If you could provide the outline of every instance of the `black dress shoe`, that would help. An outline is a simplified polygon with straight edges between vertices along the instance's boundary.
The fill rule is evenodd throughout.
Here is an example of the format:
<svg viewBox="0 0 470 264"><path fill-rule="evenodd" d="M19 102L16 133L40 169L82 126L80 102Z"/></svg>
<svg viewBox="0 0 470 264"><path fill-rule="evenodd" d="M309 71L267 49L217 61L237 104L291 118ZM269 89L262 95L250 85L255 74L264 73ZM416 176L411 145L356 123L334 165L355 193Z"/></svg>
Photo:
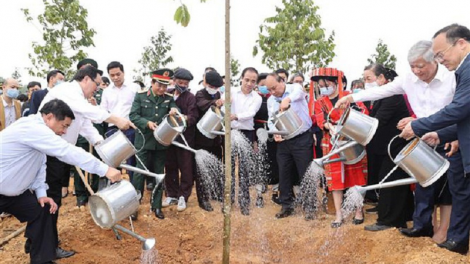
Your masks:
<svg viewBox="0 0 470 264"><path fill-rule="evenodd" d="M465 255L468 253L469 247L468 245L460 244L456 242L451 239L449 239L444 242L437 245L440 246L438 247L444 248L450 251L455 252L460 254Z"/></svg>
<svg viewBox="0 0 470 264"><path fill-rule="evenodd" d="M79 207L79 208L83 206L86 206L87 202L88 201L82 200L78 201L77 202L77 207Z"/></svg>
<svg viewBox="0 0 470 264"><path fill-rule="evenodd" d="M73 251L68 251L63 249L59 247L56 250L56 259L57 259L67 258L72 256L76 253Z"/></svg>
<svg viewBox="0 0 470 264"><path fill-rule="evenodd" d="M136 212L130 215L132 221L136 221L138 218L138 211L136 211Z"/></svg>
<svg viewBox="0 0 470 264"><path fill-rule="evenodd" d="M161 209L155 209L155 216L159 219L163 219L165 218L163 213Z"/></svg>
<svg viewBox="0 0 470 264"><path fill-rule="evenodd" d="M280 212L275 215L275 217L279 219L287 217L293 214L294 213L294 209L292 208L282 208Z"/></svg>
<svg viewBox="0 0 470 264"><path fill-rule="evenodd" d="M279 198L278 193L274 193L272 196L272 201L277 204L280 205L281 205L280 199Z"/></svg>
<svg viewBox="0 0 470 264"><path fill-rule="evenodd" d="M199 203L199 207L206 211L210 212L214 210L213 209L210 203L211 202L205 201Z"/></svg>
<svg viewBox="0 0 470 264"><path fill-rule="evenodd" d="M53 261L50 261L42 263L43 264L57 264L57 263ZM30 263L32 263L31 261Z"/></svg>
<svg viewBox="0 0 470 264"><path fill-rule="evenodd" d="M383 225L376 223L374 224L365 226L364 229L364 230L369 231L381 231L385 230L390 229L393 227L391 226Z"/></svg>
<svg viewBox="0 0 470 264"><path fill-rule="evenodd" d="M31 249L31 241L28 237L25 243L24 250L25 248L25 253L28 254L30 253Z"/></svg>
<svg viewBox="0 0 470 264"><path fill-rule="evenodd" d="M247 208L241 208L241 214L246 216L249 215L249 209Z"/></svg>
<svg viewBox="0 0 470 264"><path fill-rule="evenodd" d="M264 206L264 201L262 196L258 196L256 200L256 206L259 208L263 208Z"/></svg>
<svg viewBox="0 0 470 264"><path fill-rule="evenodd" d="M410 237L432 237L433 235L433 230L431 229L420 229L408 228L399 229L401 230L399 231L404 235Z"/></svg>

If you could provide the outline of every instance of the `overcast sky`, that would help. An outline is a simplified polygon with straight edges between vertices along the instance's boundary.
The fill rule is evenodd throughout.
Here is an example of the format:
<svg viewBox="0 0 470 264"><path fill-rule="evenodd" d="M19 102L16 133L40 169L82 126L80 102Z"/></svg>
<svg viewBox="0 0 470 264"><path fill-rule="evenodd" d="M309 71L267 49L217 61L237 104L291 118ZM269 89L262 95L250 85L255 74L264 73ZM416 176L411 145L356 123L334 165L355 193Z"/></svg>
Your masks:
<svg viewBox="0 0 470 264"><path fill-rule="evenodd" d="M104 70L109 62L115 60L124 64L127 79L132 79L134 74L132 70L139 67L137 62L145 46L149 45L151 36L156 35L162 26L172 37L171 41L173 45L171 53L175 61L169 67L181 66L190 70L196 78L190 85L196 86L206 65L214 67L220 72L224 72L224 0L209 0L205 3L195 0L180 0L188 6L191 16L190 25L185 28L175 24L173 17L174 13L179 4L179 0L81 0L81 5L89 10L88 24L98 32L94 37L95 47L85 50L91 58L97 60L100 68ZM330 66L344 71L349 81L360 77L370 55L374 53L379 39L389 46L389 50L398 58L397 71L400 75L408 72L407 55L408 49L419 40L430 39L437 30L452 23L460 23L470 28L470 0L431 1L427 0L316 0L322 20L322 26L329 33L335 30L336 56ZM35 41L42 41L39 23L27 23L20 8L29 8L33 18L43 11L43 2L39 0L0 0L0 26L2 34L0 53L0 76L9 77L17 67L22 75L22 84L38 79L29 77L25 68L32 66L27 54L32 52L31 43ZM261 56L252 57L252 50L259 33L259 27L266 17L275 15L275 6L282 6L281 0L232 0L231 17L231 43L233 56L240 61L242 67L254 66L261 72L271 71L261 63Z"/></svg>

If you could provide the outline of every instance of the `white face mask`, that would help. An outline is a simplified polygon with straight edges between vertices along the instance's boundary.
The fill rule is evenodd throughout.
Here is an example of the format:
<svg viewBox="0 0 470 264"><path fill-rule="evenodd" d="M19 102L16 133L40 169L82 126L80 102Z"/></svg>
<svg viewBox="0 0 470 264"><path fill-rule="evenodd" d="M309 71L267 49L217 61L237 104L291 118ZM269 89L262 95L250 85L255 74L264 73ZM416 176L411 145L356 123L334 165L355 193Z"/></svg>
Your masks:
<svg viewBox="0 0 470 264"><path fill-rule="evenodd" d="M367 90L371 88L376 87L377 87L379 86L375 80L374 82L370 83L365 83L364 87L366 91Z"/></svg>
<svg viewBox="0 0 470 264"><path fill-rule="evenodd" d="M329 96L330 95L334 93L334 87L330 86L328 87L321 87L320 90L321 95Z"/></svg>
<svg viewBox="0 0 470 264"><path fill-rule="evenodd" d="M213 95L217 93L218 91L218 90L213 88L207 87L206 88L207 92L211 95Z"/></svg>

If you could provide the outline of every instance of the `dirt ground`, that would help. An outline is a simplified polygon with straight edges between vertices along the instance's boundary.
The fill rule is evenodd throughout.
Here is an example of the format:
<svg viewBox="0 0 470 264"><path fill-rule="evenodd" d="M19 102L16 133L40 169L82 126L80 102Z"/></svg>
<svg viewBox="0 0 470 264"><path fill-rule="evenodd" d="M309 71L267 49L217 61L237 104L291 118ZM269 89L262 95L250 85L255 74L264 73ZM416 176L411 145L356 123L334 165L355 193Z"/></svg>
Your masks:
<svg viewBox="0 0 470 264"><path fill-rule="evenodd" d="M378 232L367 232L363 230L364 225L355 226L351 224L347 224L338 229L331 229L330 224L334 216L320 212L316 220L306 222L298 207L294 216L278 220L274 216L281 208L270 200L270 191L265 194L265 208L252 207L249 216L242 216L238 206L233 207L231 222L232 226L230 263L359 263L470 263L470 257L457 254L438 248L430 238L406 238L395 229ZM213 202L214 212L206 212L198 207L194 193L190 198L187 210L178 213L175 206L164 209L166 219L160 220L149 212L149 192L146 192L140 210L139 220L134 223L136 232L145 237L155 237L157 242L156 247L161 263L185 263L204 264L221 263L222 257L222 237L223 217L220 204ZM75 197L69 195L64 201L59 220L59 233L62 248L75 250L77 254L71 258L59 260L59 264L76 263L94 263L111 264L140 263L141 243L128 235L122 234L122 240L117 241L112 231L99 228L93 221L88 210L80 210L75 207ZM21 234L0 248L0 263L29 263L29 256L24 253L24 238ZM0 236L4 238L23 225L11 217L0 222ZM366 224L375 223L376 215L366 215ZM122 226L129 227L129 221L121 221Z"/></svg>

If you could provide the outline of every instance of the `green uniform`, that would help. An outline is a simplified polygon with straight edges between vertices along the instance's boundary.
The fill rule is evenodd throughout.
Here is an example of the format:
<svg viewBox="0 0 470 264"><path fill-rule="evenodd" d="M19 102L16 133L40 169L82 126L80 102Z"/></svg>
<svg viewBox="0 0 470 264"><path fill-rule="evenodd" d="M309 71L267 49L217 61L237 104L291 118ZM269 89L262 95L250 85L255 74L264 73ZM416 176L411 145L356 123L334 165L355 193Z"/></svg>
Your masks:
<svg viewBox="0 0 470 264"><path fill-rule="evenodd" d="M137 150L141 150L137 154L138 157L152 172L163 175L166 155L165 154L167 147L157 142L153 135L153 131L147 125L149 121L155 122L158 126L162 122L163 118L170 112L171 108L177 108L177 107L172 95L166 94L159 96L155 96L151 88L147 91L143 91L136 94L130 113L130 119L144 135L146 142L137 130L134 144ZM161 209L163 189L163 186L156 186L152 193L151 206L152 210ZM143 196L144 190L144 183L145 179L144 175L138 173L134 173L132 182L135 188L140 191ZM141 163L137 161L137 168L144 169Z"/></svg>

